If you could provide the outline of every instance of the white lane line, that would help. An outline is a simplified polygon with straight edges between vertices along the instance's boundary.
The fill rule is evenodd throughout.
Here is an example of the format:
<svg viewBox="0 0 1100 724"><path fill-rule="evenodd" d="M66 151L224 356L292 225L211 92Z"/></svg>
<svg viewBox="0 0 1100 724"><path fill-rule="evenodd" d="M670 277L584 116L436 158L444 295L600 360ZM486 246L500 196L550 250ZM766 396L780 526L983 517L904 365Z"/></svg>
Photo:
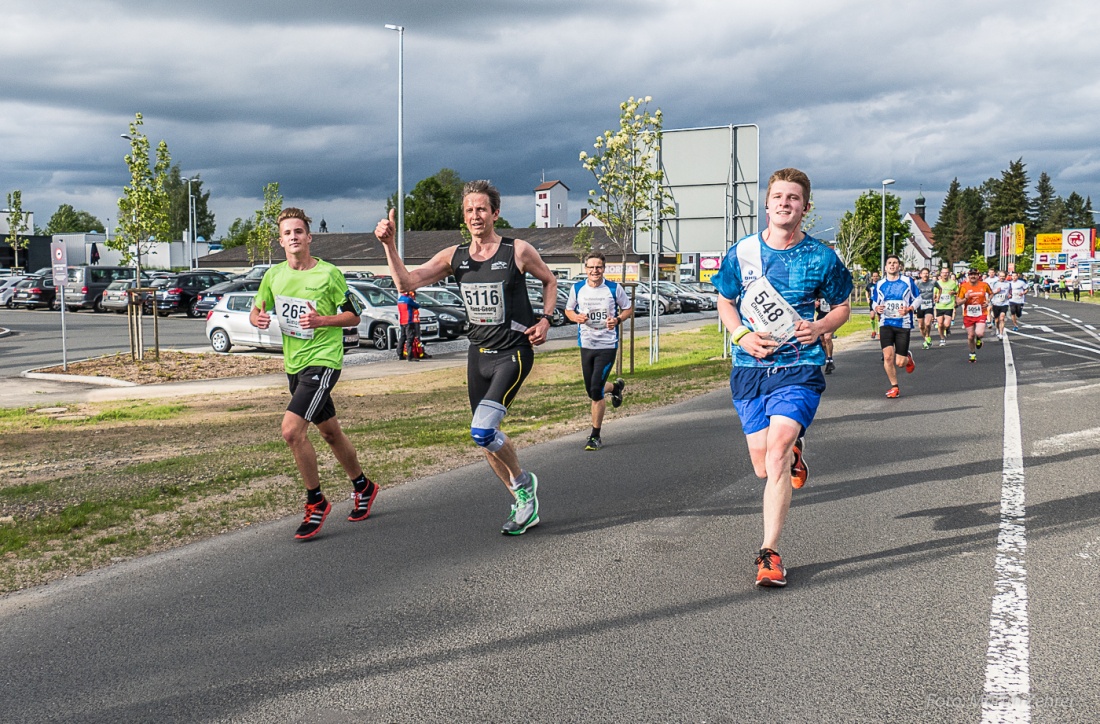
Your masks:
<svg viewBox="0 0 1100 724"><path fill-rule="evenodd" d="M1083 324L1083 321L1079 319L1075 318L1072 318L1072 321L1078 324Z"/></svg>
<svg viewBox="0 0 1100 724"><path fill-rule="evenodd" d="M1005 370L1003 467L1000 523L995 564L996 578L992 602L982 712L982 723L1030 722L1029 627L1025 557L1026 549L1024 471L1015 368L1010 343L1006 337L1004 344Z"/></svg>
<svg viewBox="0 0 1100 724"><path fill-rule="evenodd" d="M1088 324L1084 324L1085 328L1091 331L1095 331L1097 329L1092 325Z"/></svg>
<svg viewBox="0 0 1100 724"><path fill-rule="evenodd" d="M1100 354L1100 349L1093 347L1078 345L1058 340L1032 335L1022 332L1010 332L1011 335L1053 344L1065 346L1089 352L1096 354Z"/></svg>

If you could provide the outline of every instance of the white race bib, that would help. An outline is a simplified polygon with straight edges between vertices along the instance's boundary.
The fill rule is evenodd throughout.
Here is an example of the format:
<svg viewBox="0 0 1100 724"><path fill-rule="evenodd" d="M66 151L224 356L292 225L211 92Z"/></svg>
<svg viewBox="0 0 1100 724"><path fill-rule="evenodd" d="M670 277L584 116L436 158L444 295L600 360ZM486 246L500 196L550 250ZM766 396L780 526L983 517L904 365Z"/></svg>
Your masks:
<svg viewBox="0 0 1100 724"><path fill-rule="evenodd" d="M978 317L983 316L983 306L979 304L967 304L965 307L965 316L972 317Z"/></svg>
<svg viewBox="0 0 1100 724"><path fill-rule="evenodd" d="M597 305L592 307L582 309L582 312L586 314L587 318L585 324L589 327L596 329L607 329L607 323L611 315L610 309L606 306Z"/></svg>
<svg viewBox="0 0 1100 724"><path fill-rule="evenodd" d="M749 321L754 331L766 333L781 345L794 337L795 326L801 318L796 311L774 287L766 277L762 276L751 283L743 292L740 306L741 316Z"/></svg>
<svg viewBox="0 0 1100 724"><path fill-rule="evenodd" d="M276 313L283 335L301 339L312 339L314 335L314 329L303 329L300 324L300 319L308 310L313 300L283 296L275 296Z"/></svg>
<svg viewBox="0 0 1100 724"><path fill-rule="evenodd" d="M903 310L906 305L902 300L887 300L883 302L884 310L884 317L899 318L903 316L902 308Z"/></svg>
<svg viewBox="0 0 1100 724"><path fill-rule="evenodd" d="M481 282L469 283L463 282L460 287L470 323L476 325L496 325L503 324L505 318L504 303L503 282Z"/></svg>
<svg viewBox="0 0 1100 724"><path fill-rule="evenodd" d="M994 294L992 300L992 304L996 306L1002 306L1006 305L1008 294L1003 292L999 292Z"/></svg>

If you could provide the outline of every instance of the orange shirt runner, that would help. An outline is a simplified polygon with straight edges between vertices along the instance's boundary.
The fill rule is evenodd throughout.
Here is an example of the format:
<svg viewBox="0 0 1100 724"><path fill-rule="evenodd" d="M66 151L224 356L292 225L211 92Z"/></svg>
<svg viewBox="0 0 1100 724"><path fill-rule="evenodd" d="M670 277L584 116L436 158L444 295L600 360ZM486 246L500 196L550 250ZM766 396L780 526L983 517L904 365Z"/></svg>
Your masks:
<svg viewBox="0 0 1100 724"><path fill-rule="evenodd" d="M973 282L965 281L958 286L956 299L963 304L964 310L963 316L964 326L970 326L980 323L985 323L993 294L991 287L984 281Z"/></svg>

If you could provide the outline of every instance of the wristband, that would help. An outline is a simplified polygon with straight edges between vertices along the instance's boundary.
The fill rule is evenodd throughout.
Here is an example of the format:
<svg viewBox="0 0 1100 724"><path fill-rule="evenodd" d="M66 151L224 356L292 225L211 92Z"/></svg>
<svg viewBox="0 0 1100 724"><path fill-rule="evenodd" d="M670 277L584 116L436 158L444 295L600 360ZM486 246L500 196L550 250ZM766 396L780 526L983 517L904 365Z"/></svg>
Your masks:
<svg viewBox="0 0 1100 724"><path fill-rule="evenodd" d="M733 331L731 337L733 345L739 345L740 340L752 331L746 325L741 325Z"/></svg>

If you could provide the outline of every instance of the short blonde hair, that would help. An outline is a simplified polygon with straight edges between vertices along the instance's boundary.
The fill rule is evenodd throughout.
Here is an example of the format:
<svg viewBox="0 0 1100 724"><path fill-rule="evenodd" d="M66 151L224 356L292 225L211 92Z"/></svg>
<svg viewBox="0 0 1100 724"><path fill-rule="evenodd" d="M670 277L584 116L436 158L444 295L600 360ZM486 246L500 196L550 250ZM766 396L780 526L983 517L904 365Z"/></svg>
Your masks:
<svg viewBox="0 0 1100 724"><path fill-rule="evenodd" d="M294 207L287 207L280 212L277 221L277 226L281 226L282 221L289 219L298 219L303 221L305 225L307 233L310 233L310 226L311 220L302 209Z"/></svg>
<svg viewBox="0 0 1100 724"><path fill-rule="evenodd" d="M795 183L802 187L804 195L803 201L808 205L810 201L811 191L811 184L807 175L799 169L793 168L784 168L774 172L769 179L766 194L766 198L770 196L770 190L774 182L781 181Z"/></svg>

